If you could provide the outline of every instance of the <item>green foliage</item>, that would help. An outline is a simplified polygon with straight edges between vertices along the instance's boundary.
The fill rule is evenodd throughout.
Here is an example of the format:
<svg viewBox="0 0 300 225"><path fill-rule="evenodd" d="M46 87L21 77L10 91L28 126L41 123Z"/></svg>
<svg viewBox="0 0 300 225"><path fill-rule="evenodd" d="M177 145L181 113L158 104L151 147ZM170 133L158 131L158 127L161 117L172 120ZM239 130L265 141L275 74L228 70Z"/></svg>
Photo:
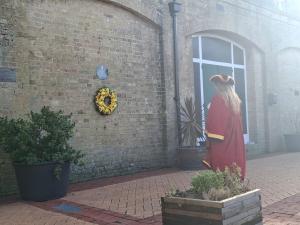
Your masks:
<svg viewBox="0 0 300 225"><path fill-rule="evenodd" d="M217 201L229 198L246 192L250 190L247 184L241 180L240 168L234 165L229 168L227 167L223 172L219 171L213 172L215 171L207 171L201 172L193 178L191 183L192 187L191 189L184 192L177 190L170 193L170 196L178 197L195 198L210 200Z"/></svg>
<svg viewBox="0 0 300 225"><path fill-rule="evenodd" d="M207 193L203 193L203 199L208 200L212 200L216 201L226 199L231 197L232 196L233 196L230 189L227 187L223 187L218 189L214 188L210 189Z"/></svg>
<svg viewBox="0 0 300 225"><path fill-rule="evenodd" d="M225 182L224 186L228 188L230 190L231 196L239 195L240 194L245 192L249 190L249 185L241 181L241 169L235 164L229 168L227 167L223 173L224 177L224 182Z"/></svg>
<svg viewBox="0 0 300 225"><path fill-rule="evenodd" d="M224 186L224 177L222 172L216 171L218 172L210 171L206 171L202 173L200 173L196 176L192 178L192 184L191 182L192 188L192 190L197 193L207 193L210 189L214 188L218 189Z"/></svg>
<svg viewBox="0 0 300 225"><path fill-rule="evenodd" d="M64 115L62 111L55 112L50 110L50 108L44 106L39 113L30 112L28 120L22 119L9 119L6 117L0 117L0 148L8 153L13 162L31 165L46 162L69 162L78 164L83 155L80 151L73 149L68 142L71 137L72 139L75 123L71 121L71 115Z"/></svg>

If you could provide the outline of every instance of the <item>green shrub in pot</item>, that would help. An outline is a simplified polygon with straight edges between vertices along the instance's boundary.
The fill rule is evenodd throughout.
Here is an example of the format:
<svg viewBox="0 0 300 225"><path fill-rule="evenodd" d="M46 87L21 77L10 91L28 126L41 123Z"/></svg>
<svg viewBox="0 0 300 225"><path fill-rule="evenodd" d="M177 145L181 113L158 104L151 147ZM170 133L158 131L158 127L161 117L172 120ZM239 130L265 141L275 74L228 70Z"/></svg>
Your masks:
<svg viewBox="0 0 300 225"><path fill-rule="evenodd" d="M84 154L80 151L75 149L70 145L69 141L73 136L75 124L71 119L71 115L64 115L63 111L53 111L48 107L44 106L40 112L30 112L27 119L20 118L16 119L9 119L6 117L0 117L0 149L7 153L10 157L15 167L18 182L21 195L25 200L45 200L60 197L66 193L66 187L57 195L51 196L51 190L45 191L47 196L45 197L36 197L32 198L22 191L29 189L27 181L19 180L19 176L25 177L27 175L21 172L37 170L40 168L43 170L51 171L50 178L48 185L53 189L57 188L50 185L54 182L62 186L61 182L66 183L69 176L69 163L80 164ZM28 175L32 180L28 183L36 183L33 173ZM41 175L36 179L46 178L46 176ZM59 181L61 177L65 177L65 181ZM26 188L23 189L19 186L25 184ZM63 168L67 168L66 172L62 171Z"/></svg>

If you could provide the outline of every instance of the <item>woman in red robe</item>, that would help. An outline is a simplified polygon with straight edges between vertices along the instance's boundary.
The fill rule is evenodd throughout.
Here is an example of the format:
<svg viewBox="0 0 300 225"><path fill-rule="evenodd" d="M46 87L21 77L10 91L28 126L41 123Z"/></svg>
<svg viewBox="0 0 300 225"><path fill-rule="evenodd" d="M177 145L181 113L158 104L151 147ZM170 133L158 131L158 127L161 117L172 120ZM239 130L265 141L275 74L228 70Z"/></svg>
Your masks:
<svg viewBox="0 0 300 225"><path fill-rule="evenodd" d="M245 153L241 112L241 101L240 99L234 90L234 81L230 76L220 75L213 75L210 80L214 85L217 93L212 99L208 112L208 115L206 123L206 134L208 138L208 151L207 158L203 162L205 165L214 170L218 169L222 171L227 167L229 167L235 164L241 169L241 178L244 179L246 166Z"/></svg>

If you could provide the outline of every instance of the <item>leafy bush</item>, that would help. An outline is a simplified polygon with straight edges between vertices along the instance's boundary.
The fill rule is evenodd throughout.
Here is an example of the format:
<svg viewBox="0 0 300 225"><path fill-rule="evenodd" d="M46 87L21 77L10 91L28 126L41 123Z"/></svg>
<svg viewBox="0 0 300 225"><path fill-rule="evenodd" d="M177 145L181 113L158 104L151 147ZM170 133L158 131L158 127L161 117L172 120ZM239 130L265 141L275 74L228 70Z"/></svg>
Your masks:
<svg viewBox="0 0 300 225"><path fill-rule="evenodd" d="M30 112L28 120L22 119L9 119L6 117L0 117L0 149L1 149L8 153L13 162L28 165L32 165L47 162L69 162L78 164L83 155L80 151L73 149L68 142L73 135L73 131L75 126L75 123L71 121L71 115L64 115L62 111L55 112L50 110L50 108L44 106L39 113Z"/></svg>
<svg viewBox="0 0 300 225"><path fill-rule="evenodd" d="M219 171L213 172L215 171L205 171L200 173L194 177L193 176L191 184L192 188L184 192L177 190L170 195L176 197L196 198L209 200L218 201L238 195L246 192L250 190L248 183L242 182L241 177L240 168L235 165L229 168L227 167L223 172Z"/></svg>
<svg viewBox="0 0 300 225"><path fill-rule="evenodd" d="M241 178L241 169L235 164L229 168L227 167L223 173L224 177L224 182L225 180L224 186L228 188L230 190L231 196L237 195L245 192L249 191L249 184L242 181Z"/></svg>
<svg viewBox="0 0 300 225"><path fill-rule="evenodd" d="M224 186L224 178L223 173L222 173L218 171L217 172L211 171L205 171L207 172L200 173L196 176L192 178L192 182L191 183L192 187L192 191L193 191L196 193L208 193L209 190L213 188L219 189L220 188Z"/></svg>

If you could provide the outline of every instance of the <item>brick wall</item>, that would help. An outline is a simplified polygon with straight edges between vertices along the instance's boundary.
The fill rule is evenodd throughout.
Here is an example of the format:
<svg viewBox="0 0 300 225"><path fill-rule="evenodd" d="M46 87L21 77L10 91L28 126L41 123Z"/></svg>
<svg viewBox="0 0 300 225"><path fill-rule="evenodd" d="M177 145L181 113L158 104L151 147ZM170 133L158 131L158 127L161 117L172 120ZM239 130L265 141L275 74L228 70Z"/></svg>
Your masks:
<svg viewBox="0 0 300 225"><path fill-rule="evenodd" d="M31 110L37 111L44 105L50 105L53 110L62 109L67 113L73 112L73 119L77 122L75 135L71 144L87 153L85 166L72 168L72 181L124 174L147 169L174 165L177 145L172 37L172 22L169 12L167 0L64 0L25 1L21 0L0 0L0 67L16 68L17 83L0 83L0 114L16 117L23 116ZM247 60L247 81L250 141L249 152L254 153L284 150L283 133L288 127L285 117L294 112L293 107L298 106L297 87L292 85L298 84L296 61L299 57L299 20L273 9L263 8L254 2L239 0L180 0L183 4L182 12L178 16L178 23L180 70L180 93L182 100L187 96L194 95L194 76L192 62L192 35L203 34L211 34L232 40L245 48ZM102 117L94 109L93 97L97 89L103 86L109 86L117 91L119 98L119 107L112 116ZM15 193L16 189L13 170L7 158L0 154L0 195ZM109 80L99 81L94 74L98 64L106 64L109 69ZM267 104L268 93L276 93L280 96L277 104L271 106ZM281 82L283 76L285 81Z"/></svg>
<svg viewBox="0 0 300 225"><path fill-rule="evenodd" d="M241 45L246 51L247 89L248 95L249 131L251 145L248 146L249 154L254 153L260 153L268 151L285 151L285 146L283 140L283 135L286 129L287 120L280 117L295 112L292 108L299 107L298 97L294 93L297 88L294 86L298 83L297 72L295 60L299 58L297 54L300 44L298 36L300 35L299 31L300 21L292 16L289 16L287 9L283 12L279 13L278 9L263 7L255 2L238 0L228 0L224 1L210 0L192 1L186 0L182 0L183 6L183 10L179 20L180 41L179 45L182 56L180 88L181 96L191 93L194 79L193 74L191 42L192 42L192 35L203 35L208 34L217 36L231 40ZM268 93L274 93L279 95L278 102L274 105L268 105ZM286 54L280 53L285 49L291 49L295 49ZM281 64L277 63L278 55L280 56ZM285 79L284 83L280 79Z"/></svg>
<svg viewBox="0 0 300 225"><path fill-rule="evenodd" d="M288 48L284 49L278 53L277 61L277 65L279 74L280 85L278 90L276 93L278 97L280 109L280 122L282 130L285 134L300 133L300 79L299 74L300 70L298 64L300 57L300 48ZM286 100L288 97L288 101ZM285 140L281 140L282 142Z"/></svg>
<svg viewBox="0 0 300 225"><path fill-rule="evenodd" d="M248 33L249 29L254 29L255 25L257 30L261 29L255 22L250 23L247 18L239 16L239 11L238 4L223 4L219 5L218 1L208 1L204 0L200 1L182 1L184 4L184 13L180 21L181 32L181 51L184 56L181 71L181 78L180 82L181 86L181 96L194 95L194 74L192 62L192 35L213 35L216 37L224 38L240 45L245 49L246 59L246 68L248 111L248 121L250 144L248 147L250 154L255 153L264 152L266 148L265 140L264 107L263 79L262 60L262 56L260 50L256 45L256 39L250 39L253 31ZM238 22L250 24L245 30Z"/></svg>
<svg viewBox="0 0 300 225"><path fill-rule="evenodd" d="M151 15L157 19L158 15L152 15L155 11L156 2L142 1L134 7L139 7L138 11L126 10L120 6L100 1L29 1L31 2L2 0L0 8L0 21L4 21L11 35L12 39L8 46L1 47L0 56L0 66L16 68L17 74L17 83L1 83L0 90L0 115L17 116L23 115L32 110L37 111L44 105L50 105L52 109L57 110L61 109L68 113L73 113L73 118L76 123L76 131L72 142L73 146L84 151L87 155L85 159L87 163L82 167L73 167L72 180L74 181L106 176L120 175L151 168L159 168L165 166L166 157L165 148L165 90L161 67L160 30L156 22L151 20ZM101 116L95 109L93 101L96 90L104 85L113 88L118 94L119 105L115 113L111 116ZM0 195L14 192L14 177L9 163L5 158L6 166L0 166ZM109 78L105 81L98 80L95 75L96 67L100 64L106 64L109 69ZM153 8L150 15L140 16L146 6Z"/></svg>

